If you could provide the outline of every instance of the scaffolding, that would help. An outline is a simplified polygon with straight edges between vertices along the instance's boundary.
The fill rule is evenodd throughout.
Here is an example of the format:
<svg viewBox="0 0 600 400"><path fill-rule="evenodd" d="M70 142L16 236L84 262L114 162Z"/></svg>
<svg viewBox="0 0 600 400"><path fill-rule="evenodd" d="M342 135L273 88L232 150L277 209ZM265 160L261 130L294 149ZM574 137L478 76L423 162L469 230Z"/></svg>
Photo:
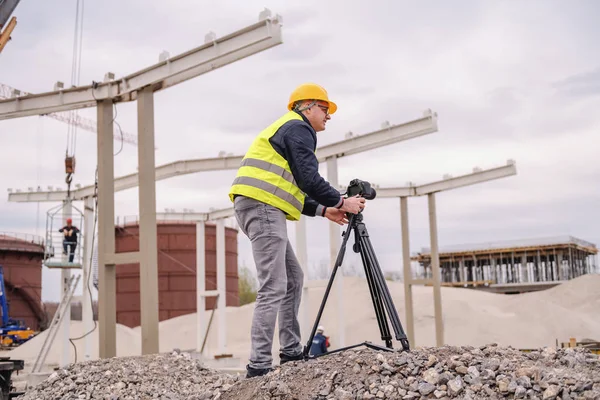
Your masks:
<svg viewBox="0 0 600 400"><path fill-rule="evenodd" d="M598 250L595 244L570 236L555 237L453 246L440 249L441 282L443 286L486 288L497 292L530 291L544 289L586 274L599 273L597 258ZM431 278L432 273L430 249L424 248L410 259L418 264L417 273L424 278Z"/></svg>

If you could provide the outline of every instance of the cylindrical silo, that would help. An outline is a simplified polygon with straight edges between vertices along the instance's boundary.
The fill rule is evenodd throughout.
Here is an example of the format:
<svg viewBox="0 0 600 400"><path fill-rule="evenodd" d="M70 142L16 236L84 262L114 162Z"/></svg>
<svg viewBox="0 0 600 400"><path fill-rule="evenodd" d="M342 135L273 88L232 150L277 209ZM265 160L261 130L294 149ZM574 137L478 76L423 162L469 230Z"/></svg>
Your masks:
<svg viewBox="0 0 600 400"><path fill-rule="evenodd" d="M44 255L43 238L35 235L15 233L0 233L0 264L3 268L6 293L9 315L12 319L23 320L26 326L34 330L44 327L47 322L42 303L42 262Z"/></svg>
<svg viewBox="0 0 600 400"><path fill-rule="evenodd" d="M187 221L157 221L158 250L159 321L182 315L196 312L196 223ZM116 299L117 323L131 327L140 326L140 292L139 263L119 265L116 268ZM226 306L239 306L238 288L237 247L237 229L226 228ZM206 290L216 290L216 226L207 222L205 227ZM115 233L115 249L117 253L139 251L139 224L117 225ZM214 298L206 298L206 309L214 308Z"/></svg>

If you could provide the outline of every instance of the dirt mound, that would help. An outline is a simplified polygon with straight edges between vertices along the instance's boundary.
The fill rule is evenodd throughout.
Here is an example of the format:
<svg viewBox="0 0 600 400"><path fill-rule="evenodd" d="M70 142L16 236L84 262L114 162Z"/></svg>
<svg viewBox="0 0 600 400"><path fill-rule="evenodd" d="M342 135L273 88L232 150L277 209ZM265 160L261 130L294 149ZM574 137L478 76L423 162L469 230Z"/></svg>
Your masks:
<svg viewBox="0 0 600 400"><path fill-rule="evenodd" d="M288 363L263 377L242 380L220 396L221 400L238 399L278 399L282 400L337 399L341 400L360 399L496 399L505 398L570 399L600 399L600 361L597 356L579 349L545 349L529 353L524 353L514 349L490 345L479 347L451 347L415 349L408 353L402 352L386 353L368 349L334 354L306 362Z"/></svg>

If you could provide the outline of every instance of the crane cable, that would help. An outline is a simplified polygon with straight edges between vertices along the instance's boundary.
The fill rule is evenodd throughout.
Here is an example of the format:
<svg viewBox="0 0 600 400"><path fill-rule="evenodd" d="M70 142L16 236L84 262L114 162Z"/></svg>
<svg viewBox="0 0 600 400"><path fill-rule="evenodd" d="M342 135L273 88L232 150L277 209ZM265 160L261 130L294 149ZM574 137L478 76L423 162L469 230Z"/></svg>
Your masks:
<svg viewBox="0 0 600 400"><path fill-rule="evenodd" d="M76 7L76 11L74 35L72 63L71 84L72 87L79 85L80 78L82 47L83 25L84 0L77 0ZM65 171L67 175L65 181L68 186L68 197L70 197L70 187L75 169L75 158L76 140L77 126L73 123L68 123L67 142L65 158ZM69 121L74 122L77 117L77 110L69 110Z"/></svg>

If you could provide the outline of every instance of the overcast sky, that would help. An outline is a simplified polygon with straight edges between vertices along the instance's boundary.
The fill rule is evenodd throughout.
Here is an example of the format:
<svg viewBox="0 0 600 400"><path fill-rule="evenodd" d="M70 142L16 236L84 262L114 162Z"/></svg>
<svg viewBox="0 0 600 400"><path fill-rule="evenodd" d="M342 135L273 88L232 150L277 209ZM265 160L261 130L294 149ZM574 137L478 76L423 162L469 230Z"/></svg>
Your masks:
<svg viewBox="0 0 600 400"><path fill-rule="evenodd" d="M403 186L408 180L420 184L441 179L444 174L460 175L471 172L473 167L488 168L504 165L508 159L515 159L519 175L437 195L439 239L440 246L563 235L570 235L599 244L600 188L597 183L600 170L600 53L598 49L600 3L593 1L417 2L283 1L126 1L85 2L80 85L102 80L108 70L121 77L156 63L162 50L176 55L202 44L209 30L221 37L255 22L264 6L283 16L283 44L162 92L155 95L156 165L184 159L215 157L221 150L242 155L256 134L283 113L290 93L301 82L314 81L325 86L340 108L319 137L319 146L343 139L348 130L360 135L379 129L383 120L395 124L418 118L426 108L438 113L439 132L339 160L339 181L343 184L356 177L385 186ZM0 231L44 234L46 211L56 204L8 203L7 188L65 186L64 159L67 142L67 124L37 116L0 122ZM31 1L22 1L14 12L19 21L12 38L0 56L0 82L30 93L50 91L56 81L71 82L75 0ZM205 210L231 206L226 195L235 170L185 176L157 183L157 208ZM364 216L377 254L384 270L401 269L399 200L380 198L369 203ZM77 169L73 183L93 184L96 161L96 134L78 130L76 151ZM413 198L409 200L411 252L429 246L427 198ZM328 221L319 218L309 221L309 266L328 261ZM116 177L137 171L137 148L127 143L115 158ZM138 214L137 188L116 194L116 215L122 217ZM137 133L136 103L118 104L117 121L126 133ZM44 269L43 299L58 299L59 274ZM247 239L240 233L240 263L254 267ZM95 108L81 111L81 115L95 119Z"/></svg>

